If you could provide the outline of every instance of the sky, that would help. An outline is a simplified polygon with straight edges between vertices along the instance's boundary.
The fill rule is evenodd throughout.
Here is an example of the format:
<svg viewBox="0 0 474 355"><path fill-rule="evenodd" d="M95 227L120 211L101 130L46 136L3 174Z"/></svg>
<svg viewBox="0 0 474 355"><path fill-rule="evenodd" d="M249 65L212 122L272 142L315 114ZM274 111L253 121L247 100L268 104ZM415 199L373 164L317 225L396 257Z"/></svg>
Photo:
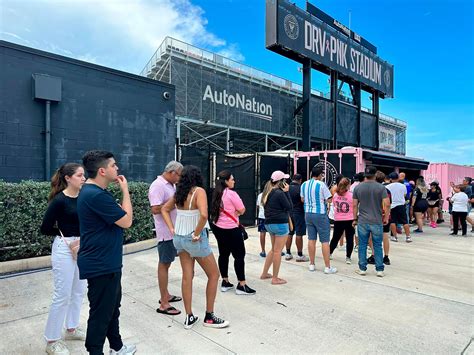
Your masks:
<svg viewBox="0 0 474 355"><path fill-rule="evenodd" d="M0 0L0 39L137 74L141 71L165 37L170 36L223 55L261 70L300 83L302 79L298 64L265 48L265 0L17 0ZM380 57L394 65L394 98L381 100L380 112L407 122L407 156L427 159L431 162L445 162L474 165L474 0L400 0L395 2L387 0L313 0L312 3L365 38L376 46ZM327 76L313 72L313 89L328 92ZM306 0L293 0L298 7L305 8Z"/></svg>

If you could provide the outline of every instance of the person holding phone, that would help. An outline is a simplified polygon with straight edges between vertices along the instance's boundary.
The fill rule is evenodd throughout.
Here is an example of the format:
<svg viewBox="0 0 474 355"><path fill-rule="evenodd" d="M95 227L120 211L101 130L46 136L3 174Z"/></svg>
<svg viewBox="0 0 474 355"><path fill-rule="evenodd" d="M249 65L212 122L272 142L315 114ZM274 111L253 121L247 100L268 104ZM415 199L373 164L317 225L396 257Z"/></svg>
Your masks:
<svg viewBox="0 0 474 355"><path fill-rule="evenodd" d="M286 243L290 229L289 227L290 213L292 210L292 205L290 197L288 193L289 189L289 184L284 180L290 177L281 171L276 171L272 173L269 185L262 197L262 202L265 209L265 226L271 237L271 243L272 247L266 258L261 276L261 279L272 279L271 284L278 285L286 284L287 281L279 277L279 273L281 264L282 251ZM269 274L269 269L273 263L273 274Z"/></svg>
<svg viewBox="0 0 474 355"><path fill-rule="evenodd" d="M68 354L69 351L65 343L61 341L64 322L66 328L64 340L85 340L85 332L79 327L80 311L86 287L85 281L79 279L79 272L76 261L70 248L71 243L80 241L79 221L77 211L77 196L85 181L84 168L78 163L66 163L57 170L51 180L51 191L48 199L49 204L40 229L42 234L46 235L55 236L51 253L52 270L54 283L53 299L50 308L44 336L47 342L46 350L47 354Z"/></svg>

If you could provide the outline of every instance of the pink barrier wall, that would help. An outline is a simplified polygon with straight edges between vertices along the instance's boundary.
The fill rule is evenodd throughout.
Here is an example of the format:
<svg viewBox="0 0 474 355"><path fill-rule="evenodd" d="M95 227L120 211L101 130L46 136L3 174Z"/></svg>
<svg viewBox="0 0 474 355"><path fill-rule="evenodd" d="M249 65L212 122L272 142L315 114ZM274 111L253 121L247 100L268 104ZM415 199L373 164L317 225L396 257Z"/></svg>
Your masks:
<svg viewBox="0 0 474 355"><path fill-rule="evenodd" d="M446 197L449 196L451 189L449 185L451 181L457 184L461 184L464 177L474 177L474 167L469 167L447 163L431 163L426 171L423 171L422 174L425 178L425 180L428 184L435 180L439 181L443 196L445 201L443 207L444 210L448 210L448 202L446 201Z"/></svg>

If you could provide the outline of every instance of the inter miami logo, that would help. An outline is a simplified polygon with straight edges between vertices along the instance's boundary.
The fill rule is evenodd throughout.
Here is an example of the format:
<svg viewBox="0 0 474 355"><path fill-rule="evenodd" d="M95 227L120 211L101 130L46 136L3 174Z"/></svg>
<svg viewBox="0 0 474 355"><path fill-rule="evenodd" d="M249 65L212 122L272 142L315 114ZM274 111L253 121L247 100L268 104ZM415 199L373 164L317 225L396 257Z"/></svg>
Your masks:
<svg viewBox="0 0 474 355"><path fill-rule="evenodd" d="M314 166L321 168L324 172L325 170L325 175L324 180L327 186L329 187L333 186L336 182L336 176L338 173L335 167L328 161L320 161Z"/></svg>
<svg viewBox="0 0 474 355"><path fill-rule="evenodd" d="M294 40L298 38L299 34L299 25L295 16L289 14L285 16L284 21L284 28L286 33L289 38Z"/></svg>
<svg viewBox="0 0 474 355"><path fill-rule="evenodd" d="M391 83L390 71L387 69L386 71L385 69L384 76L384 82L387 87L389 87Z"/></svg>

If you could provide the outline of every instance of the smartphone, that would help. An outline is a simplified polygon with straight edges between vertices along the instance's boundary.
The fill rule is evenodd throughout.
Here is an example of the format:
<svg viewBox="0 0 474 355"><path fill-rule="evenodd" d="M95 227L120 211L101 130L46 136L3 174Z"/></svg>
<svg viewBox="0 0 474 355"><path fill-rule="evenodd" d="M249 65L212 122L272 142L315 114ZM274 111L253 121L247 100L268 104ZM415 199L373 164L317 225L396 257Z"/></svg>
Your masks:
<svg viewBox="0 0 474 355"><path fill-rule="evenodd" d="M284 189L289 185L283 180L281 181L280 181L278 185L280 189Z"/></svg>

